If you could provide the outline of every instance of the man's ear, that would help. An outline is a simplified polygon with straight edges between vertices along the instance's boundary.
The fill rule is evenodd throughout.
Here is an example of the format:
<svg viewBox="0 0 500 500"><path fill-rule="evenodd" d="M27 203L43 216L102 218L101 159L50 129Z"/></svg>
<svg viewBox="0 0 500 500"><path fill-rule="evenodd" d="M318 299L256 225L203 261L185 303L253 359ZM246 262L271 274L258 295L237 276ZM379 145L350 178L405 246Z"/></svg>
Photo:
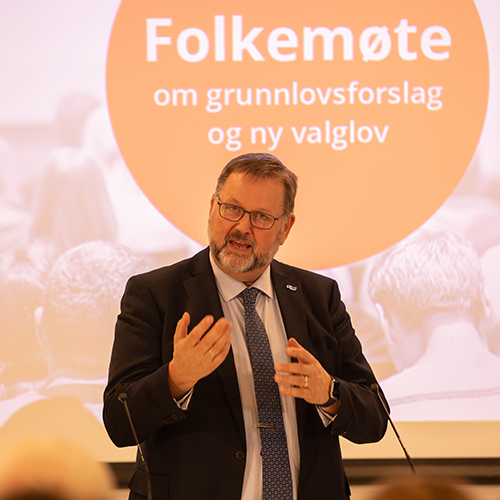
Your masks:
<svg viewBox="0 0 500 500"><path fill-rule="evenodd" d="M42 348L46 349L46 338L44 330L42 325L44 310L44 306L39 306L35 309L34 316L34 320L35 334L38 341Z"/></svg>
<svg viewBox="0 0 500 500"><path fill-rule="evenodd" d="M389 320L382 305L379 303L374 303L375 307L379 315L380 320L382 328L386 337L387 342L390 344L395 344L396 339L394 335L394 329L391 322Z"/></svg>
<svg viewBox="0 0 500 500"><path fill-rule="evenodd" d="M285 223L283 232L281 236L280 243L280 245L283 245L286 240L287 239L291 229L293 226L295 222L296 218L295 214L291 213L287 218Z"/></svg>
<svg viewBox="0 0 500 500"><path fill-rule="evenodd" d="M211 215L213 210L216 203L217 197L216 193L214 193L211 198L210 202L209 217L209 219Z"/></svg>

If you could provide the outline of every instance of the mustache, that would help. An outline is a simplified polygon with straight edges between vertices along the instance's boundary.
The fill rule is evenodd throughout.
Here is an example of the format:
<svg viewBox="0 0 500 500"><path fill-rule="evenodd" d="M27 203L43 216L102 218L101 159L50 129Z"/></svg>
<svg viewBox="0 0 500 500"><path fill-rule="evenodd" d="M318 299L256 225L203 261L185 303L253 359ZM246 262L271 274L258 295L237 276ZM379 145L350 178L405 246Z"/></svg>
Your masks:
<svg viewBox="0 0 500 500"><path fill-rule="evenodd" d="M230 239L236 239L253 247L254 247L255 243L255 241L249 235L245 235L239 231L235 230L227 235L224 242L226 245Z"/></svg>

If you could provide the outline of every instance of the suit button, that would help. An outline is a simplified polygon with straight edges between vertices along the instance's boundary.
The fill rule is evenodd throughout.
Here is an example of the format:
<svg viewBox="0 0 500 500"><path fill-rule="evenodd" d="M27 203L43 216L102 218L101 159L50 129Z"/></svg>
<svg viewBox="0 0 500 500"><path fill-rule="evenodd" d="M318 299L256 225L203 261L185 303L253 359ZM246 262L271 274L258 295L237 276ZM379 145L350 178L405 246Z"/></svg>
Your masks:
<svg viewBox="0 0 500 500"><path fill-rule="evenodd" d="M235 453L235 457L239 460L243 460L245 457L245 453L243 451L239 451Z"/></svg>

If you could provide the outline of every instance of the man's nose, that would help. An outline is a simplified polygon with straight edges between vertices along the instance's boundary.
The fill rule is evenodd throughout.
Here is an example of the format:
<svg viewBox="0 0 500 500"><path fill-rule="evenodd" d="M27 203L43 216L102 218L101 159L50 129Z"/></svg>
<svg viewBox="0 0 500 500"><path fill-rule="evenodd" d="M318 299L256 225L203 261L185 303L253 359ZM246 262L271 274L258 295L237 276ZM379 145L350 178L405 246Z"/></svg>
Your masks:
<svg viewBox="0 0 500 500"><path fill-rule="evenodd" d="M241 232L251 232L253 227L250 220L251 214L247 212L245 212L242 218L236 223L238 228Z"/></svg>

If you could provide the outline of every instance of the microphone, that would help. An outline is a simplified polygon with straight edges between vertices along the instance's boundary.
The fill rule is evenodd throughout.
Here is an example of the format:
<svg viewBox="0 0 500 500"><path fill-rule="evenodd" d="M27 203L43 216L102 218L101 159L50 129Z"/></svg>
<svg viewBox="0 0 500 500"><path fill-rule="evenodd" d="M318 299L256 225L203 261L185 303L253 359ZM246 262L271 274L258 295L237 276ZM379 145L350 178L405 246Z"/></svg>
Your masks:
<svg viewBox="0 0 500 500"><path fill-rule="evenodd" d="M152 491L150 474L149 469L140 444L138 438L133 422L128 405L127 400L127 395L124 388L120 382L115 387L115 391L118 395L118 399L124 406L130 427L132 431L141 459L145 472L147 484L147 488L148 494L147 496L148 500L152 500Z"/></svg>
<svg viewBox="0 0 500 500"><path fill-rule="evenodd" d="M389 410L385 402L380 393L379 386L376 382L370 385L371 390L376 393L387 415L389 421L404 453L407 461L414 476L416 473L415 467L413 461L407 451L391 418Z"/></svg>

